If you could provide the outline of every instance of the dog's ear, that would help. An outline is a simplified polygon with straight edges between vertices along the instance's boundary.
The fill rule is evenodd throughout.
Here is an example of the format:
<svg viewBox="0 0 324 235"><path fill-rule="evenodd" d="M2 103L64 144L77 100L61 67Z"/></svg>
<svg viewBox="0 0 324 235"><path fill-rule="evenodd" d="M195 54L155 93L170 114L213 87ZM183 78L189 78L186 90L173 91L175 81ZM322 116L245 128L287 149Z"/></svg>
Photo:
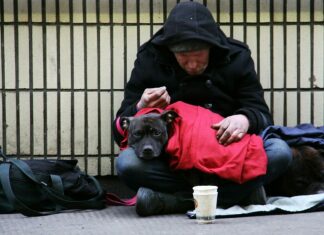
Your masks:
<svg viewBox="0 0 324 235"><path fill-rule="evenodd" d="M175 119L176 118L180 116L174 111L172 110L166 110L168 111L164 111L161 115L161 118L168 124L173 122Z"/></svg>
<svg viewBox="0 0 324 235"><path fill-rule="evenodd" d="M129 126L131 121L133 118L131 117L121 117L121 120L120 121L122 129L124 130L128 129Z"/></svg>

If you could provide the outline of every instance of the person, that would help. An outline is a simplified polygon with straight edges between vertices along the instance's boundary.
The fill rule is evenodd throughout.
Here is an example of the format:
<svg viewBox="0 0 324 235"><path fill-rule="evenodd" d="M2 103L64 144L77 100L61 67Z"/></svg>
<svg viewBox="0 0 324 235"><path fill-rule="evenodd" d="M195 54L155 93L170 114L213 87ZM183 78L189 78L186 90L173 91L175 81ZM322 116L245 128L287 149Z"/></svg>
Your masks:
<svg viewBox="0 0 324 235"><path fill-rule="evenodd" d="M210 11L202 4L195 2L190 1L179 3L172 9L163 27L148 41L139 48L130 79L125 88L124 97L113 124L113 132L115 141L120 144L124 137L121 129L120 116L132 116L145 107L163 108L177 101L204 107L225 117L222 121L211 125L217 136L209 136L222 144L227 146L242 139L245 134L259 134L266 127L273 124L271 114L263 96L263 89L258 79L249 48L242 42L226 37L215 21ZM158 214L182 213L194 208L192 197L192 186L200 184L213 184L219 187L218 205L225 208L233 205L264 204L266 199L265 191L263 186L272 181L286 170L292 158L290 149L284 141L272 138L263 143L268 159L267 171L265 175L241 184L195 170L175 171L169 168L166 158L162 156L151 160L143 160L137 157L133 149L127 148L121 151L117 159L116 169L118 175L123 182L137 192L136 212L141 216L148 216Z"/></svg>

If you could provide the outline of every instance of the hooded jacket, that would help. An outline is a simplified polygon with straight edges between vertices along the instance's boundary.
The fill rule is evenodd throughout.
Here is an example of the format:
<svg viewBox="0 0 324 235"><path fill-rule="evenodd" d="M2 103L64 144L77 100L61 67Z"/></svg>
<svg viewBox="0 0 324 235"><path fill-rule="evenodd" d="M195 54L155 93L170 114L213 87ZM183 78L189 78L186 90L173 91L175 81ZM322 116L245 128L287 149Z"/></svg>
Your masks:
<svg viewBox="0 0 324 235"><path fill-rule="evenodd" d="M140 47L137 56L130 78L125 88L124 98L114 120L113 131L115 140L119 145L123 137L118 131L120 127L119 116L133 116L137 112L136 106L146 88L151 88L165 86L171 98L171 103L182 101L187 103L204 107L224 117L236 114L244 114L248 119L250 124L248 133L258 133L272 123L272 118L263 96L263 90L256 73L249 48L241 42L226 37L214 20L208 9L200 3L188 1L177 4L170 14L163 27L147 42ZM168 49L169 45L181 42L190 39L197 39L207 42L211 45L209 63L206 69L200 76L190 76L179 66L173 53Z"/></svg>

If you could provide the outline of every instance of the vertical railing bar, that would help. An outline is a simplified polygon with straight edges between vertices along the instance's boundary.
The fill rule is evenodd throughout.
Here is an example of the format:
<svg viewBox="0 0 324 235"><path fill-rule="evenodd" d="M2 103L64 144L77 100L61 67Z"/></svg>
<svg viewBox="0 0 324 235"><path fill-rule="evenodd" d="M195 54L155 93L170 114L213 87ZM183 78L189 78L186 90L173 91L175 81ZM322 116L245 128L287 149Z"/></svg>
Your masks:
<svg viewBox="0 0 324 235"><path fill-rule="evenodd" d="M102 152L101 147L102 149L101 141L102 143L101 136L101 59L100 55L101 49L101 44L100 36L101 38L100 13L100 0L96 0L96 13L97 33L97 73L98 79L97 77L98 89L98 93L97 91L98 98L98 102L97 106L98 110L98 121L97 119L98 125L98 148L97 146L98 154L98 165L97 173L102 176L102 169L101 165L102 159Z"/></svg>
<svg viewBox="0 0 324 235"><path fill-rule="evenodd" d="M257 20L257 27L256 25L257 29L257 73L259 76L259 80L260 78L260 4L259 0L256 0L257 13L257 17L256 22Z"/></svg>
<svg viewBox="0 0 324 235"><path fill-rule="evenodd" d="M287 78L287 0L284 0L283 5L283 15L284 19L283 26L284 27L283 32L284 54L283 52L284 59L283 57L284 63L284 75L283 73L284 79L283 83L284 89L284 111L283 109L284 115L284 123L285 127L287 124L288 116L287 111L288 113L287 104L288 106L287 101Z"/></svg>
<svg viewBox="0 0 324 235"><path fill-rule="evenodd" d="M127 1L125 0L123 0L123 34L123 40L124 44L123 46L124 54L123 59L124 57L124 87L126 86L127 80L127 60L128 56L127 43ZM112 163L110 164L114 165L115 160L116 159L112 158Z"/></svg>
<svg viewBox="0 0 324 235"><path fill-rule="evenodd" d="M88 76L87 51L87 9L86 0L83 0L83 28L84 48L83 46L84 54L84 104L84 154L85 172L88 172L88 140L89 142L88 133L88 89Z"/></svg>
<svg viewBox="0 0 324 235"><path fill-rule="evenodd" d="M18 1L14 0L14 35L15 55L15 85L16 105L16 140L17 152L17 156L20 157L20 107L20 102L19 85L20 87L19 80L19 37L18 26L19 28L18 19Z"/></svg>
<svg viewBox="0 0 324 235"><path fill-rule="evenodd" d="M153 35L153 0L150 0L149 3L149 11L150 17L149 15L150 21L149 20L150 29L150 37L154 36Z"/></svg>
<svg viewBox="0 0 324 235"><path fill-rule="evenodd" d="M220 0L216 0L217 13L216 20L217 18L217 23L220 24Z"/></svg>
<svg viewBox="0 0 324 235"><path fill-rule="evenodd" d="M4 4L3 0L0 0L0 21L1 19L0 26L0 36L1 56L1 72L2 92L1 91L2 100L2 143L0 141L0 145L2 144L2 150L5 155L6 153L7 145L7 141L6 134L7 136L6 128L7 124L6 119L6 93L5 89L6 87L5 78L6 80L5 73L5 54L4 47L5 49L4 34Z"/></svg>
<svg viewBox="0 0 324 235"><path fill-rule="evenodd" d="M270 1L270 102L271 100L270 109L271 113L274 113L274 62L274 35L273 31L274 31L273 27L274 17L274 5L273 1Z"/></svg>
<svg viewBox="0 0 324 235"><path fill-rule="evenodd" d="M314 73L314 17L315 19L314 12L315 9L314 4L314 0L311 0L310 3L310 21L311 19L310 26L310 48L310 66L311 64L310 73L310 78L311 102L310 109L311 114L311 118L310 122L313 123L314 123L314 100L314 80L316 79Z"/></svg>
<svg viewBox="0 0 324 235"><path fill-rule="evenodd" d="M137 34L137 50L139 49L140 45L140 6L139 1L141 0L136 0L136 18Z"/></svg>
<svg viewBox="0 0 324 235"><path fill-rule="evenodd" d="M47 126L47 40L46 18L46 0L42 0L42 4L41 8L42 14L42 30L43 56L43 109L44 117L43 115L44 120L43 127L44 135L43 133L44 145L44 157L47 158L47 140L48 142L47 133L48 135Z"/></svg>
<svg viewBox="0 0 324 235"><path fill-rule="evenodd" d="M163 0L163 23L166 21L168 12L167 11L167 0Z"/></svg>
<svg viewBox="0 0 324 235"><path fill-rule="evenodd" d="M111 67L110 71L111 81L111 97L110 104L111 110L110 114L111 116L111 120L114 120L114 54L113 50L114 46L114 34L113 29L114 31L113 22L113 0L109 0L109 4L110 26L110 59L111 59L110 63ZM114 141L112 137L111 139L111 143L110 143L112 155L110 160L111 168L111 175L114 175L114 155L115 157Z"/></svg>
<svg viewBox="0 0 324 235"><path fill-rule="evenodd" d="M73 23L74 19L73 14L73 0L69 0L69 14L70 34L70 42L71 70L71 119L70 140L71 154L71 158L74 159L75 157L75 115L74 108L75 96L74 88L75 90L74 81L74 28Z"/></svg>
<svg viewBox="0 0 324 235"><path fill-rule="evenodd" d="M247 43L247 0L244 0L243 3L243 39L244 43Z"/></svg>
<svg viewBox="0 0 324 235"><path fill-rule="evenodd" d="M234 14L234 7L233 0L230 0L230 37L233 38L233 31L235 30L233 30Z"/></svg>
<svg viewBox="0 0 324 235"><path fill-rule="evenodd" d="M127 7L126 9L127 4L126 0L123 0L123 34L124 32L123 38L124 46L123 44L124 53L124 57L123 55L124 61L124 86L126 85L127 81L127 60L128 56L127 49Z"/></svg>
<svg viewBox="0 0 324 235"><path fill-rule="evenodd" d="M57 52L57 158L60 159L61 157L61 65L60 61L61 59L60 50L61 46L60 41L60 1L56 1L56 32Z"/></svg>
<svg viewBox="0 0 324 235"><path fill-rule="evenodd" d="M301 76L300 72L301 68L300 59L300 21L301 7L300 0L298 0L297 3L297 43L297 83L297 124L300 124L301 118L301 109L300 111L301 103L301 95L300 84L301 80L300 76Z"/></svg>
<svg viewBox="0 0 324 235"><path fill-rule="evenodd" d="M29 37L28 35L29 43L29 91L29 95L30 101L29 105L30 117L30 155L32 159L34 155L34 124L33 105L33 100L34 102L33 95L33 39L32 10L32 1L28 0L28 31Z"/></svg>

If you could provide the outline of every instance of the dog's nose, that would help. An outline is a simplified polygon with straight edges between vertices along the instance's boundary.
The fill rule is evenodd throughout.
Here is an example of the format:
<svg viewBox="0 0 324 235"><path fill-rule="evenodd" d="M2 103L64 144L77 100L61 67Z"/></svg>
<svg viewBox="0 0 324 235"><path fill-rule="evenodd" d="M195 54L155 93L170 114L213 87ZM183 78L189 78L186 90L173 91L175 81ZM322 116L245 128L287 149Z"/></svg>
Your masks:
<svg viewBox="0 0 324 235"><path fill-rule="evenodd" d="M151 146L145 146L143 149L143 154L146 155L153 155L153 147Z"/></svg>

